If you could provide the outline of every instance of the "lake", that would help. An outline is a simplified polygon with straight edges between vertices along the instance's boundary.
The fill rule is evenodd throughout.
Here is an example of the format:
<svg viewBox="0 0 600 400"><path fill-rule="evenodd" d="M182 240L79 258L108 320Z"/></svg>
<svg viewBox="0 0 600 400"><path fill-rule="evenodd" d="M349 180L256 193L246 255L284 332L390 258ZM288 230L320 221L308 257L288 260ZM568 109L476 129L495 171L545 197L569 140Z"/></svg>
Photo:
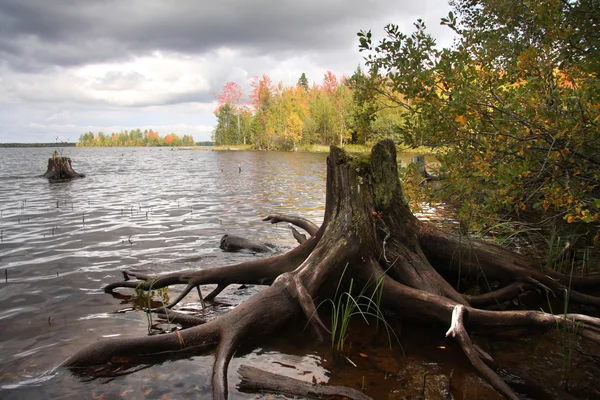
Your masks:
<svg viewBox="0 0 600 400"><path fill-rule="evenodd" d="M260 221L270 213L293 213L320 223L324 214L326 154L230 151L188 151L165 148L67 148L63 154L72 158L74 171L86 174L86 178L52 184L38 176L45 172L51 148L0 148L0 272L0 299L0 397L4 399L39 398L152 398L211 397L210 377L213 359L211 354L164 362L123 376L85 381L55 367L71 354L94 341L114 337L138 337L149 334L146 313L136 309L126 289L120 298L102 292L103 285L122 279L121 269L140 269L159 274L181 270L219 266L262 257L248 252L226 253L217 248L224 233L240 235L275 244L283 252L297 244L287 228ZM432 377L449 375L452 370L466 369L464 374L456 373L455 382L481 382L465 363L457 362L461 352L435 350L403 357L400 349L355 341L353 345L370 355L360 369L331 369L328 358L328 344L307 343L301 326L292 328L289 335L275 338L257 348L241 349L229 366L230 399L261 398L236 391L238 366L245 363L298 378L355 386L365 382L374 398L394 398L403 386L420 388L424 366ZM230 287L204 312L210 316L226 312L261 288L257 287ZM416 346L431 339L427 333L416 332L411 342ZM479 383L479 398L497 398L496 394ZM185 307L199 308L197 296L190 295L183 301ZM174 297L182 288L173 287L168 293ZM435 209L431 209L427 217L435 217ZM206 295L213 287L202 288ZM403 154L404 163L412 155Z"/></svg>

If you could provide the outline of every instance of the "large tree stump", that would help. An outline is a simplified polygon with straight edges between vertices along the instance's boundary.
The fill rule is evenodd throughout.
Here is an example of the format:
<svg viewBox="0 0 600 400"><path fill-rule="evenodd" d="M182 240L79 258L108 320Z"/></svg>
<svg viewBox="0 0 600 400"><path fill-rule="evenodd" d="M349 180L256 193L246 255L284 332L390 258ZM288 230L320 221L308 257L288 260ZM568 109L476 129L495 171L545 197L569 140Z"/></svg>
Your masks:
<svg viewBox="0 0 600 400"><path fill-rule="evenodd" d="M54 182L70 180L76 178L85 177L85 175L78 173L73 170L70 158L56 155L48 159L48 163L47 170L42 176L46 178L51 182Z"/></svg>
<svg viewBox="0 0 600 400"><path fill-rule="evenodd" d="M198 354L216 348L212 379L214 399L227 399L227 367L237 348L244 343L256 343L294 319L303 317L320 337L331 334L319 317L315 301L336 300L336 294L353 286L368 295L377 293L381 309L416 323L422 322L449 327L447 336L455 338L470 363L500 394L510 399L518 399L513 389L493 369L497 364L491 354L472 342L470 332L477 331L481 342L483 335L518 329L535 335L544 330L522 329L532 327L567 329L595 343L600 343L600 319L586 315L565 313L555 315L538 310L540 305L534 305L531 310L505 311L486 310L487 306L516 297L523 292L540 288L559 298L569 297L569 301L599 306L599 297L577 292L581 288L598 287L599 277L570 277L546 270L544 266L499 246L479 241L468 241L440 231L416 218L408 208L398 176L395 147L393 141L384 141L374 146L370 157L349 155L333 146L327 161L326 202L324 220L320 228L299 217L272 215L265 219L273 223L287 222L306 230L310 237L288 253L235 265L172 273L154 277L138 272L124 271L125 281L109 284L104 290L110 293L119 288L153 290L171 285L186 285L183 293L166 308L172 308L193 289L206 284L217 284L217 288L204 299L209 302L230 284L259 284L270 285L226 314L204 323L198 318L198 325L172 333L135 339L125 338L96 341L90 338L90 345L70 357L62 364L70 369L99 365L148 362L147 356L181 353ZM457 276L474 284L496 280L503 286L494 291L478 296L463 295L453 285Z"/></svg>

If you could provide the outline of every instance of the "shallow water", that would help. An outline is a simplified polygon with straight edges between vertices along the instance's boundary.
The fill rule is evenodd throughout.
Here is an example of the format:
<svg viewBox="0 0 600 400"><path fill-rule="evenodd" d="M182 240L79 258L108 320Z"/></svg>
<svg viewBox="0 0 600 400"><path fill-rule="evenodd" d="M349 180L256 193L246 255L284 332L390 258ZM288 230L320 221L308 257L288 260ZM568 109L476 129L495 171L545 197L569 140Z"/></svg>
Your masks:
<svg viewBox="0 0 600 400"><path fill-rule="evenodd" d="M325 194L325 154L247 152L175 151L165 148L67 148L63 154L73 159L73 168L87 177L54 185L39 177L45 170L50 151L46 148L0 149L0 271L6 272L7 281L0 276L0 397L4 399L39 398L156 398L210 397L210 377L213 359L211 354L164 362L124 376L84 381L56 367L72 353L97 340L112 337L138 337L149 334L145 312L133 311L128 291L120 298L103 293L102 286L122 279L122 269L143 269L157 274L187 269L220 266L263 256L249 253L223 253L218 247L221 236L226 233L251 237L275 244L282 252L296 245L288 229L260 221L272 212L299 214L319 224L323 218ZM229 367L230 399L244 399L258 396L237 391L237 368L244 363L305 380L316 380L360 388L364 384L371 397L394 399L420 395L424 375L434 398L452 373L454 398L498 398L497 394L485 386L468 365L457 348L443 340L443 332L424 327L419 330L401 329L405 355L397 344L388 349L385 337L370 338L372 328L357 324L350 357L356 365L332 363L329 343L314 343L300 326L289 326L289 332L252 348L240 350ZM207 309L208 314L224 313L261 288L230 287ZM447 222L446 214L431 206L422 217L441 223ZM197 297L188 295L183 306L198 307ZM170 288L169 295L175 297L181 288ZM406 163L411 155L401 155Z"/></svg>
<svg viewBox="0 0 600 400"><path fill-rule="evenodd" d="M142 267L157 273L231 263L258 256L244 253L223 253L218 248L221 235L231 233L258 238L286 249L295 244L286 227L264 223L260 219L272 212L297 213L320 223L324 206L325 154L187 151L153 148L68 148L63 153L73 159L73 168L87 177L69 182L51 184L38 176L45 171L50 149L27 148L23 149L0 149L0 232L0 267L7 277L0 285L0 383L3 397L22 397L44 393L44 397L71 396L81 390L93 394L98 381L82 386L73 377L60 373L55 377L49 371L74 351L91 341L106 337L147 335L146 315L140 312L114 314L120 308L128 307L100 290L105 284L120 279L120 269ZM192 359L193 369L185 367L186 360L175 364L174 371L167 363L151 369L150 375L189 374L193 382L206 390L208 384L201 374L210 374L200 361ZM226 310L256 289L251 288L240 294L232 290L220 298L220 308ZM142 372L118 380L118 390L126 390L132 382L141 382Z"/></svg>

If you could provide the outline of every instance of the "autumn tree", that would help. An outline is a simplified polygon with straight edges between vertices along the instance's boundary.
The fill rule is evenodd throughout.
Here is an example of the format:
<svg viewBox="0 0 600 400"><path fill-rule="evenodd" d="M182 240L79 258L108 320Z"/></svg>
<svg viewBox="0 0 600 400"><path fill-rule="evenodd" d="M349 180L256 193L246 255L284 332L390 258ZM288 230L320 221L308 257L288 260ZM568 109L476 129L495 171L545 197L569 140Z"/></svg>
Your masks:
<svg viewBox="0 0 600 400"><path fill-rule="evenodd" d="M196 143L192 135L190 135L184 134L181 139L181 145L186 146L194 146Z"/></svg>
<svg viewBox="0 0 600 400"><path fill-rule="evenodd" d="M247 137L246 132L242 132L242 124L240 120L242 113L243 103L242 105L243 90L237 83L230 81L224 85L220 93L214 95L217 99L217 108L215 111L215 116L219 113L223 107L228 106L230 110L226 111L226 113L230 112L235 116L237 133L232 142L226 144L246 144ZM231 136L228 136L227 142L231 141Z"/></svg>
<svg viewBox="0 0 600 400"><path fill-rule="evenodd" d="M289 116L286 121L286 128L284 132L284 138L287 143L291 142L291 146L295 149L296 145L302 140L303 123L301 119L296 112L292 112Z"/></svg>
<svg viewBox="0 0 600 400"><path fill-rule="evenodd" d="M334 94L334 106L336 111L337 127L337 133L339 140L338 142L340 146L344 146L344 141L348 141L351 137L351 129L353 109L354 106L351 88L349 86L347 77L343 76L340 83L337 87Z"/></svg>
<svg viewBox="0 0 600 400"><path fill-rule="evenodd" d="M313 87L311 90L309 99L310 115L313 122L310 126L315 130L313 132L309 132L307 136L312 138L314 142L327 145L335 143L335 113L334 100L331 93L319 87Z"/></svg>
<svg viewBox="0 0 600 400"><path fill-rule="evenodd" d="M176 134L174 133L170 133L165 136L164 140L164 144L167 146L180 146L182 145L182 141L180 137Z"/></svg>
<svg viewBox="0 0 600 400"><path fill-rule="evenodd" d="M95 139L95 145L98 146L104 146L105 144L106 138L104 133L99 131Z"/></svg>
<svg viewBox="0 0 600 400"><path fill-rule="evenodd" d="M370 137L372 131L371 124L375 118L375 114L378 108L376 104L373 100L373 94L370 89L369 78L363 71L360 64L348 80L348 85L352 92L353 107L351 116L352 120L351 127L351 142L358 144L365 144Z"/></svg>
<svg viewBox="0 0 600 400"><path fill-rule="evenodd" d="M250 103L253 108L256 121L253 124L253 132L255 139L255 144L262 148L270 148L272 143L276 123L274 116L270 107L273 105L273 84L269 76L263 74L260 78L257 76L253 77L250 83L252 90L250 94Z"/></svg>
<svg viewBox="0 0 600 400"><path fill-rule="evenodd" d="M383 89L379 93L374 89L383 86L375 79L363 77L361 70L352 77L339 79L331 70L324 74L322 83L308 88L308 82L301 78L296 86L286 86L281 82L274 85L268 76L255 77L251 80L250 109L243 105L236 109L230 103L234 102L227 93L237 93L232 88L238 87L230 82L219 96L219 105L215 112L217 123L213 136L217 144L241 144L239 130L243 131L243 140L260 148L267 149L287 149L294 148L299 144L322 144L327 145L337 143L341 145L348 142L367 144L386 138L398 139L400 137L398 125L403 118L402 111L393 106L393 101L380 94L390 92ZM237 120L238 135L234 134L231 119L232 114ZM301 132L289 133L288 127L301 127ZM371 97L375 93L377 98Z"/></svg>
<svg viewBox="0 0 600 400"><path fill-rule="evenodd" d="M89 146L93 145L95 137L93 132L90 131L80 135L78 142L78 146Z"/></svg>
<svg viewBox="0 0 600 400"><path fill-rule="evenodd" d="M150 130L145 134L145 141L148 146L159 146L161 143L161 139L158 132L154 132Z"/></svg>
<svg viewBox="0 0 600 400"><path fill-rule="evenodd" d="M454 11L441 21L456 32L457 40L453 48L439 50L421 21L416 23L416 31L408 37L396 25L388 25L385 29L387 37L377 44L373 44L370 31L359 33L361 51L367 51L367 63L373 74L378 74L389 90L397 94L397 101L405 110L403 133L416 144L420 134L426 144L440 147L441 173L445 176L448 190L438 192L447 200L461 203L461 215L482 224L494 224L497 215L508 213L515 215L532 210L548 215L562 216L569 221L600 221L600 132L597 117L600 105L600 83L598 78L599 10L597 0L562 1L457 0L452 3Z"/></svg>
<svg viewBox="0 0 600 400"><path fill-rule="evenodd" d="M213 140L216 145L232 145L239 144L239 141L237 125L237 118L233 109L230 104L225 104L217 109L215 113L217 118L217 124L213 133Z"/></svg>

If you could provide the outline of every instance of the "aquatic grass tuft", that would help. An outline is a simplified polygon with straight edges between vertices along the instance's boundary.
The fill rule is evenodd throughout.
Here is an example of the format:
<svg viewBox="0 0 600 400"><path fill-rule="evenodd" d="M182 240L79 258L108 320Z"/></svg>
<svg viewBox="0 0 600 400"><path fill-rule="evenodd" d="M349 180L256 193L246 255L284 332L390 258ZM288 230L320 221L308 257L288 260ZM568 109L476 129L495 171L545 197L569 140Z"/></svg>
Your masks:
<svg viewBox="0 0 600 400"><path fill-rule="evenodd" d="M572 361L574 352L579 336L584 328L583 324L579 322L575 324L568 319L568 311L572 278L575 267L575 260L572 260L568 286L564 290L564 297L562 315L561 321L556 317L555 326L561 350L561 366L564 384L567 389L572 367ZM550 313L554 314L551 305L548 292L546 292L547 301Z"/></svg>
<svg viewBox="0 0 600 400"><path fill-rule="evenodd" d="M348 337L348 328L353 317L359 316L369 325L369 318L375 318L376 324L376 331L377 333L381 322L385 328L390 348L392 347L392 335L394 336L403 354L404 352L398 337L386 320L381 308L381 304L383 285L385 275L378 279L370 296L366 294L371 285L367 283L357 295L353 295L354 287L354 279L350 280L348 290L338 295L342 281L348 265L347 263L338 282L338 284L333 299L329 299L322 302L317 309L326 304L330 304L332 308L331 321L331 348L335 350L346 358L351 364L356 366L349 358L343 355Z"/></svg>
<svg viewBox="0 0 600 400"><path fill-rule="evenodd" d="M569 298L573 273L575 265L574 259L571 263L571 269L569 277L569 283L568 288L565 288L563 307L563 319L562 326L557 322L557 330L562 352L562 364L563 380L567 388L572 366L572 361L573 355L580 331L580 329L583 330L583 325L579 322L576 324L569 324L567 318L568 312Z"/></svg>
<svg viewBox="0 0 600 400"><path fill-rule="evenodd" d="M141 307L145 313L147 320L148 335L154 334L154 324L152 314L154 310L152 306L152 302L155 296L164 309L169 302L168 287L153 289L152 288L157 278L152 278L150 281L150 286L148 290L144 290L144 284L148 282L140 282L136 288L132 297L132 299L140 299ZM167 332L172 331L171 322L166 314L167 324Z"/></svg>

